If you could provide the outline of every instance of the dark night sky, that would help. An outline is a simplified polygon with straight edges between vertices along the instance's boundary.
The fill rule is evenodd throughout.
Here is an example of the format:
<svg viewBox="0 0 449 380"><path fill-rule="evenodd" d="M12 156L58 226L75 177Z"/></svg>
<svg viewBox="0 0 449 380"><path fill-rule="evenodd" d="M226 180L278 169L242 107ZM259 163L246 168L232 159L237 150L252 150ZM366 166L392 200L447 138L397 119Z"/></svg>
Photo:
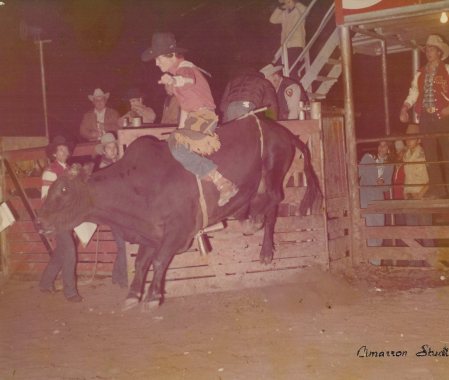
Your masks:
<svg viewBox="0 0 449 380"><path fill-rule="evenodd" d="M160 115L164 91L157 83L161 71L153 63L145 64L140 61L140 54L149 45L153 31L173 31L177 37L178 45L190 49L186 57L213 74L210 80L216 102L219 102L222 90L234 71L244 67L260 68L270 61L278 45L280 28L267 22L273 8L278 3L274 0L157 0L5 0L6 6L0 8L0 46L2 50L0 85L0 111L2 115L1 135L40 135L44 134L38 50L33 41L20 39L19 22L43 28L41 38L52 40L45 47L45 61L50 135L61 133L76 139L82 114L92 106L86 98L96 86L112 93L109 105L120 110L123 106L120 98L129 86L140 86L146 93L146 102ZM375 57L356 57L354 67L354 84L357 95L356 111L362 113L358 123L359 135L382 135L383 107L381 92L380 59ZM394 128L398 106L405 97L411 75L409 57L403 55L389 58L390 94L392 101L392 119ZM342 106L342 88L340 83L332 89L326 102L330 105ZM318 20L330 1L324 0L313 17ZM307 30L313 28L313 19L307 26Z"/></svg>

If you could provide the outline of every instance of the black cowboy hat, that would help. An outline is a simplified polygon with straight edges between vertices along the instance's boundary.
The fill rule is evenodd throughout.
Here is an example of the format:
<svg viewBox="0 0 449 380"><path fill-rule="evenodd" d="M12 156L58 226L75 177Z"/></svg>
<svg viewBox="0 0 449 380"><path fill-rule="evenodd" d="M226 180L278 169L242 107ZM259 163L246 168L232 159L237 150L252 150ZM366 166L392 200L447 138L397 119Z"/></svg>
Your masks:
<svg viewBox="0 0 449 380"><path fill-rule="evenodd" d="M63 136L59 136L54 137L52 141L46 146L45 150L48 158L53 159L54 159L54 155L56 152L58 146L63 145L67 147L69 151L70 155L73 147L72 144L67 141Z"/></svg>
<svg viewBox="0 0 449 380"><path fill-rule="evenodd" d="M185 53L188 49L181 48L176 46L176 41L173 33L163 32L155 32L152 37L152 45L143 52L141 56L142 61L147 62L152 60L161 55L173 53Z"/></svg>

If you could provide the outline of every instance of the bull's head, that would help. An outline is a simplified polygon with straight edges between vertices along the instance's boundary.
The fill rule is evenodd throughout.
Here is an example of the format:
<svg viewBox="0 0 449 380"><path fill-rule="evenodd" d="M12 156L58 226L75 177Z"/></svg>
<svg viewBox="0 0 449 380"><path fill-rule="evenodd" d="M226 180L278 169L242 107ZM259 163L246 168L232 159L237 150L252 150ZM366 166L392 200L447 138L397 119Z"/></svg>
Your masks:
<svg viewBox="0 0 449 380"><path fill-rule="evenodd" d="M84 171L74 168L67 173L59 177L51 186L47 196L39 212L39 217L37 221L38 228L40 233L48 234L57 231L67 231L71 230L85 220L91 208L92 202L89 193L87 181L87 176Z"/></svg>

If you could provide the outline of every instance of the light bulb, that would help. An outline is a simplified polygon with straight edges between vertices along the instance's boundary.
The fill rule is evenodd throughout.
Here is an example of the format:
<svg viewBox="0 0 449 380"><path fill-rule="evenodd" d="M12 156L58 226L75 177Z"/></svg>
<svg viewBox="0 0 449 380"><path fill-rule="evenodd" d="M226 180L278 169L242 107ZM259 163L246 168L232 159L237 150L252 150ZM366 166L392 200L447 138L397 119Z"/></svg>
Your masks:
<svg viewBox="0 0 449 380"><path fill-rule="evenodd" d="M448 21L448 16L446 12L442 12L441 16L440 17L440 22L443 23L447 23Z"/></svg>

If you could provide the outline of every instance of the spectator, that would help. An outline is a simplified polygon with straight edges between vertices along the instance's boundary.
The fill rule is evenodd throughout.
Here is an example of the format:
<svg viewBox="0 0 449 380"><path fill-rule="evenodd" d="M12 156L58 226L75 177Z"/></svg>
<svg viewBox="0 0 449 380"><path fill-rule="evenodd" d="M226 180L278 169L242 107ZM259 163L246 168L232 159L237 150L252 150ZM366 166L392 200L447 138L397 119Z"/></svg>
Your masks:
<svg viewBox="0 0 449 380"><path fill-rule="evenodd" d="M166 84L164 87L167 95L164 101L162 117L160 122L163 124L174 124L178 125L180 120L180 108L179 103L173 91L173 86Z"/></svg>
<svg viewBox="0 0 449 380"><path fill-rule="evenodd" d="M227 85L221 100L220 109L223 115L223 122L227 122L242 116L255 109L267 107L267 116L275 120L277 119L278 107L276 93L271 83L260 73L256 71L247 71L232 79Z"/></svg>
<svg viewBox="0 0 449 380"><path fill-rule="evenodd" d="M127 261L125 241L118 231L111 227L112 234L116 242L117 248L117 255L113 265L112 276L112 283L117 284L122 288L128 288L128 280ZM98 154L101 155L101 160L98 168L101 169L109 166L118 160L118 142L112 133L107 133L101 137L101 143L97 145L95 149Z"/></svg>
<svg viewBox="0 0 449 380"><path fill-rule="evenodd" d="M259 71L265 76L265 77L274 87L277 95L278 105L278 120L299 119L301 109L300 108L300 101L307 104L308 100L307 95L301 84L290 78L284 77L282 74L282 66L273 66L272 64L268 64Z"/></svg>
<svg viewBox="0 0 449 380"><path fill-rule="evenodd" d="M172 133L169 138L169 145L174 158L180 162L186 169L202 179L212 181L219 192L218 206L224 206L238 191L238 187L217 171L217 165L209 159L202 155L208 155L219 149L220 145L218 135L214 132L219 118L215 113L215 105L209 85L201 70L191 62L185 60L183 54L186 50L176 46L176 41L172 33L154 33L152 40L152 46L142 53L142 61L156 60L156 64L164 74L159 81L160 84L173 86L173 91L179 102L181 110L180 121L177 130Z"/></svg>
<svg viewBox="0 0 449 380"><path fill-rule="evenodd" d="M97 141L107 132L115 132L118 128L117 122L119 115L117 111L106 106L110 93L104 93L102 89L97 88L92 95L88 95L88 99L93 103L94 109L86 113L83 118L80 127L80 136L88 141Z"/></svg>
<svg viewBox="0 0 449 380"><path fill-rule="evenodd" d="M363 156L359 166L360 198L361 204L361 208L367 208L370 202L376 200L385 200L384 193L389 191L389 187L391 184L393 169L393 165L385 165L390 161L389 154L390 154L389 147L386 141L380 141L377 150L377 155L368 153ZM368 214L365 216L366 226L385 226L385 214ZM382 246L382 239L368 239L367 246Z"/></svg>
<svg viewBox="0 0 449 380"><path fill-rule="evenodd" d="M449 45L438 35L429 35L426 42L425 51L427 62L414 76L409 93L400 111L400 120L404 123L409 122L409 110L413 105L419 120L421 133L449 133L449 65L443 62L449 55ZM432 163L428 165L430 189L424 197L433 198L443 198L446 194L445 187L440 185L449 182L449 164L440 165ZM423 138L423 146L428 162L449 161L449 136ZM438 151L439 147L441 156Z"/></svg>
<svg viewBox="0 0 449 380"><path fill-rule="evenodd" d="M282 46L286 41L289 67L298 57L304 48L306 36L305 29L305 21L295 29L288 41L287 38L306 10L306 6L297 0L279 0L279 5L272 13L269 22L275 24L281 24L281 38L280 42ZM280 60L276 60L277 65L278 63L286 63Z"/></svg>
<svg viewBox="0 0 449 380"><path fill-rule="evenodd" d="M70 302L81 302L82 298L78 293L76 285L76 251L72 233L67 231L55 232L55 248L46 267L43 272L39 284L40 290L45 293L56 293L54 283L60 271L62 271L63 292L66 299ZM46 198L51 184L60 176L67 172L69 168L67 164L67 160L70 154L68 143L63 137L57 136L53 140L46 148L46 153L51 162L42 174L42 184L41 195L42 199Z"/></svg>
<svg viewBox="0 0 449 380"><path fill-rule="evenodd" d="M429 178L426 163L425 165L426 159L423 147L420 144L420 138L406 138L407 151L405 151L403 160L405 164L404 167L405 172L404 191L404 195L406 199L422 199L429 187ZM420 213L418 214L405 214L406 225L413 226L424 226L432 225L432 214ZM420 133L418 124L409 124L405 133L411 135ZM434 239L421 239L420 241L423 246L434 246Z"/></svg>
<svg viewBox="0 0 449 380"><path fill-rule="evenodd" d="M118 128L125 127L131 124L131 120L137 117L141 117L143 123L153 123L156 117L154 110L150 107L143 105L143 95L141 91L137 88L130 88L124 98L124 100L129 102L130 110L125 114L118 119Z"/></svg>

